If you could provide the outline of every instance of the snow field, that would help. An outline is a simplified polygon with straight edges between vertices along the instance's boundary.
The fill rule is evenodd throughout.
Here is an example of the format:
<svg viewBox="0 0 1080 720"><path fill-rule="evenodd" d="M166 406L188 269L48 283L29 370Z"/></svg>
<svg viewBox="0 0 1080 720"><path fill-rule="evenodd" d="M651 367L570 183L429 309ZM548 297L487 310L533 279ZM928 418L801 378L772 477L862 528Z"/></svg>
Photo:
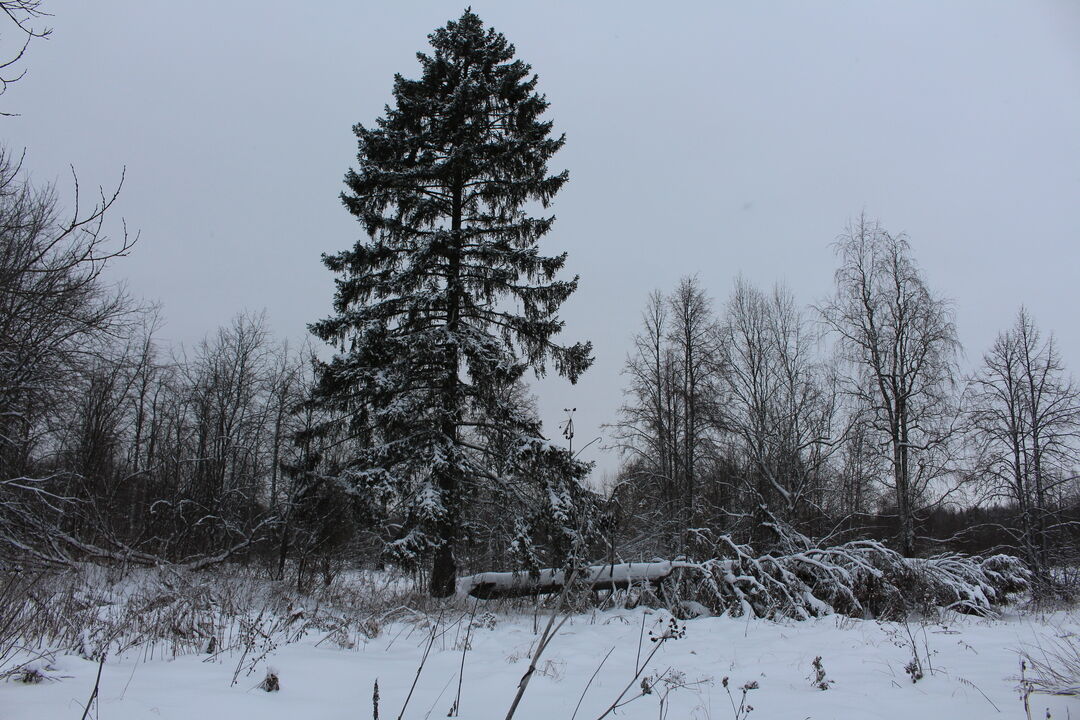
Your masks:
<svg viewBox="0 0 1080 720"><path fill-rule="evenodd" d="M790 623L727 617L686 620L684 638L664 641L643 673L655 690L617 709L615 718L658 718L664 694L667 719L715 719L736 717L722 680L724 676L737 707L743 685L755 680L759 687L747 692L750 718L804 719L857 718L940 720L1025 717L1018 690L1019 649L1047 638L1079 631L1077 614L1060 612L1048 615L1009 614L999 621L951 615L943 622L884 623L833 616ZM456 696L466 634L469 639L461 681L460 718L503 718L525 670L546 616L485 614L482 606L472 621L458 609L445 612L432 642L431 626L421 621L387 624L380 635L351 649L337 648L327 636L313 633L294 643L280 645L246 674L252 658L245 659L235 687L229 687L241 655L221 654L209 662L205 654L145 661L137 648L107 661L102 669L99 702L89 715L105 719L166 718L351 719L372 717L372 687L378 678L381 718L398 718L426 648L431 648L403 717L410 718L446 717ZM637 660L657 648L648 635L662 633L671 619L666 612L640 609L591 612L571 617L548 647L516 713L518 720L569 719L593 673L611 650L582 701L576 718L595 720L629 683L628 699L641 693L640 679L632 683ZM94 684L98 663L64 654L43 671L53 679L34 684L0 682L0 716L6 720L38 720L79 717ZM1031 695L1032 717L1080 718L1080 698ZM905 668L912 657L910 638L915 640L926 676L914 684ZM813 661L819 655L831 685L825 692L812 686ZM256 688L271 665L280 677L281 692L268 693Z"/></svg>

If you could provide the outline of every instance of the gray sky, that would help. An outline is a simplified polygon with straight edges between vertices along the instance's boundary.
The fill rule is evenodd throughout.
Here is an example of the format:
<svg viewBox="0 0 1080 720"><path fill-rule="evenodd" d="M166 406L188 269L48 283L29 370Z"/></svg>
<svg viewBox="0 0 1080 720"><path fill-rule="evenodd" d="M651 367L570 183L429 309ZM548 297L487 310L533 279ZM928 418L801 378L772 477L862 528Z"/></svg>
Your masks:
<svg viewBox="0 0 1080 720"><path fill-rule="evenodd" d="M569 138L551 169L569 169L571 180L552 205L558 220L545 249L569 252L568 269L581 275L580 292L564 306L568 340L592 339L597 362L575 388L560 379L537 387L549 434L567 405L577 406L578 446L599 434L622 400L620 369L647 293L695 272L719 303L739 272L761 286L782 279L805 304L829 293L834 265L830 242L862 209L894 232L905 230L932 286L956 300L957 320L969 363L975 363L1022 302L1059 340L1067 363L1075 370L1080 362L1077 271L1080 266L1080 3L1071 0L996 2L685 2L662 10L658 2L495 2L473 1L473 10L507 37L538 74L557 128ZM449 2L332 2L109 0L51 1L53 37L29 47L26 77L0 99L0 110L22 114L0 120L5 144L28 151L26 165L37 181L66 181L73 163L83 184L113 186L126 166L127 180L116 211L143 235L135 252L116 266L135 294L164 303L166 339L191 343L244 309L265 310L277 335L301 340L307 323L328 313L333 277L319 263L319 253L348 247L361 231L338 201L343 174L355 160L354 122L372 123L389 100L393 73L417 76L416 55L433 29L460 15L463 5ZM593 446L585 454L610 471L616 461Z"/></svg>

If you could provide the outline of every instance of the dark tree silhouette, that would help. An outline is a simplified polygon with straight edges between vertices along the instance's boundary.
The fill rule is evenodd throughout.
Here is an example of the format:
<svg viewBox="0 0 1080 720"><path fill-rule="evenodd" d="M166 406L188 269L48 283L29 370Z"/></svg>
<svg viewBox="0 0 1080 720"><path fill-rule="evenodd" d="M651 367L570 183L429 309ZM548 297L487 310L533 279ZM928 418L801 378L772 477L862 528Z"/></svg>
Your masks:
<svg viewBox="0 0 1080 720"><path fill-rule="evenodd" d="M535 419L515 406L507 389L530 368L542 375L548 362L573 382L591 364L591 344L561 345L552 340L563 327L557 311L576 288L577 279L557 280L566 255L543 256L537 242L551 229L554 217L529 217L523 208L531 202L545 207L567 179L567 173L548 175L547 163L565 140L552 135L552 122L541 118L549 103L535 90L537 78L505 39L470 11L429 35L433 54L419 54L420 79L394 78L394 103L371 129L358 124L354 129L359 140L358 169L348 171L343 202L369 235L352 248L323 259L339 276L333 316L312 325L313 332L340 351L324 369L320 395L334 408L346 412L365 446L344 473L347 480L384 505L397 507L406 522L392 548L401 559L433 554L431 592L440 597L455 590L455 550L463 510L479 482L499 480L507 465L531 468L532 477L572 481L586 470L546 442ZM510 458L505 457L506 443L487 443L491 427L517 435Z"/></svg>

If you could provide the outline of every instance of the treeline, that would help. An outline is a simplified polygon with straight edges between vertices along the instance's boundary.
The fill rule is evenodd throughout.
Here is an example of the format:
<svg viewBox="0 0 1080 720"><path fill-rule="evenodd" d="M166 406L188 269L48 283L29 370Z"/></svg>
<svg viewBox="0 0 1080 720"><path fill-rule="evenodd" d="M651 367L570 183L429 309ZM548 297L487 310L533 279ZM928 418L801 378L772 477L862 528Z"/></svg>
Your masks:
<svg viewBox="0 0 1080 720"><path fill-rule="evenodd" d="M791 531L834 543L858 537L888 538L906 555L949 549L1015 551L1044 574L1057 562L1076 557L1079 497L1077 472L1080 397L1050 335L1044 335L1023 307L972 373L962 373L952 305L926 285L905 236L893 234L862 216L838 240L835 294L817 306L802 308L782 285L764 291L740 278L724 303L713 302L697 277L684 278L672 292L649 296L625 369L627 398L612 432L626 460L610 492L623 547L642 555L700 554L718 533L768 547L782 546Z"/></svg>
<svg viewBox="0 0 1080 720"><path fill-rule="evenodd" d="M580 559L706 556L721 533L765 548L781 546L792 531L829 543L858 538L887 539L906 552L1011 550L1042 570L1076 555L1080 507L1075 474L1080 401L1053 343L1023 309L971 374L961 374L950 306L925 286L905 241L862 219L840 240L836 295L818 308L802 308L782 286L763 291L740 279L724 304L712 302L698 278L686 278L671 292L650 295L626 367L626 400L612 429L625 461L614 485L597 494L566 478L542 482L509 474L475 483L461 517L458 561L462 569L534 567ZM366 445L341 412L312 401L321 365L312 349L274 340L261 317L243 313L191 349L164 347L156 338L157 314L105 280L105 268L132 248L133 239L107 237L102 228L114 196L102 196L94 208L65 217L55 188L34 188L6 154L0 168L0 550L8 564L60 564L86 560L203 565L222 560L260 560L281 577L291 567L301 582L332 574L346 562L408 561L390 550L406 536L409 508L400 498L380 497L354 478ZM527 388L519 382L505 388L506 400L535 418Z"/></svg>
<svg viewBox="0 0 1080 720"><path fill-rule="evenodd" d="M8 562L54 564L86 559L204 563L258 550L273 557L320 555L354 529L357 515L348 511L349 500L310 473L313 456L323 464L334 462L334 453L318 447L304 433L316 420L307 405L315 363L309 347L293 348L270 337L262 317L242 314L191 349L165 347L155 338L156 310L138 304L105 276L106 267L133 248L134 238L109 238L102 228L115 196L100 196L95 207L65 216L55 188L37 188L23 178L18 164L6 153L0 159L0 551Z"/></svg>

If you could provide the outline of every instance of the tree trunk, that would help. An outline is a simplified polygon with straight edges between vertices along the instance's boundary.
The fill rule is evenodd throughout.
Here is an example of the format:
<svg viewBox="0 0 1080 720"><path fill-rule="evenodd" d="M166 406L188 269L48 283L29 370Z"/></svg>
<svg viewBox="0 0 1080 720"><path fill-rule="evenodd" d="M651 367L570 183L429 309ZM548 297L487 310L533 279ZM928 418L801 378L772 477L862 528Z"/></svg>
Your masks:
<svg viewBox="0 0 1080 720"><path fill-rule="evenodd" d="M463 592L480 599L524 597L561 592L567 579L567 572L562 569L541 569L536 577L524 572L489 572L463 577L461 581ZM687 566L679 561L652 561L654 562L609 564L589 566L569 575L571 580L592 591L626 589L647 584L655 588L677 568Z"/></svg>
<svg viewBox="0 0 1080 720"><path fill-rule="evenodd" d="M898 519L898 536L899 552L906 557L914 556L915 537L908 460L909 452L904 414L904 408L901 403L897 408L897 416L893 431L893 460Z"/></svg>
<svg viewBox="0 0 1080 720"><path fill-rule="evenodd" d="M456 542L458 477L459 470L456 447L460 413L458 394L459 349L454 345L448 347L443 392L443 418L441 430L444 438L454 446L443 465L436 470L436 481L439 489L444 511L436 529L437 546L433 554L430 590L431 597L447 597L456 591L457 568L454 552ZM461 296L460 277L462 246L461 228L463 184L458 180L453 189L450 246L447 250L448 269L447 286L447 328L449 337L454 337L459 325Z"/></svg>
<svg viewBox="0 0 1080 720"><path fill-rule="evenodd" d="M279 549L277 580L283 580L285 575L285 568L290 545L291 521L291 511L287 513L282 529L282 534Z"/></svg>

